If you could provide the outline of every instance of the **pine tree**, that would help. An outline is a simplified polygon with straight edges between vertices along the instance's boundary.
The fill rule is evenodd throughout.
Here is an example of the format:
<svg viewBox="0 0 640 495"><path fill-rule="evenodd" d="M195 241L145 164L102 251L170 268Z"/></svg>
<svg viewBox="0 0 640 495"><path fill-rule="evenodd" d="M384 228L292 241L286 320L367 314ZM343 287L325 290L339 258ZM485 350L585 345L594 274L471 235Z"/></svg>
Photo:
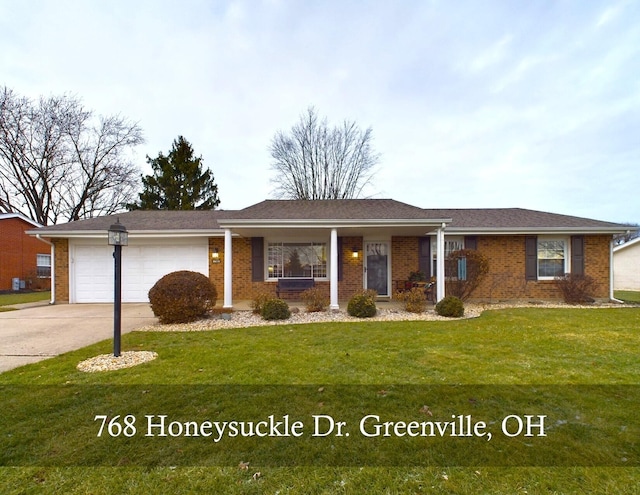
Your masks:
<svg viewBox="0 0 640 495"><path fill-rule="evenodd" d="M147 156L147 161L152 167L153 175L142 176L143 190L139 195L138 203L128 205L129 210L139 209L150 210L213 210L220 202L218 195L218 187L210 170L203 171L202 162L202 157L194 157L194 151L190 144L183 136L179 136L173 143L172 149L167 156L159 153L158 157L153 159Z"/></svg>

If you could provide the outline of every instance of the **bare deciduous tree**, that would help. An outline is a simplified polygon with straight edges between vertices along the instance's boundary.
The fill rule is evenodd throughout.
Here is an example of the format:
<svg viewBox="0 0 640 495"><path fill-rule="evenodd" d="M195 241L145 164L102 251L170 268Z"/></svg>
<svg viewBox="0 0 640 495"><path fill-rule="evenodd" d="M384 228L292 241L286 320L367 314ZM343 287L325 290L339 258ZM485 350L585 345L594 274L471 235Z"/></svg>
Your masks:
<svg viewBox="0 0 640 495"><path fill-rule="evenodd" d="M78 99L69 95L42 97L35 101L19 96L6 87L0 90L0 211L21 213L44 225L113 213L122 209L135 195L138 184L139 171L129 155L134 147L144 142L141 129L120 116L100 117L96 121L92 112L84 109Z"/></svg>
<svg viewBox="0 0 640 495"><path fill-rule="evenodd" d="M277 197L293 199L336 199L357 198L362 194L363 188L369 184L374 174L379 157L371 147L372 129L361 130L355 122L344 121L341 126L329 127L326 119L320 120L315 109L309 106L306 113L301 116L299 122L292 127L289 135L279 131L273 139L270 148L270 152L273 159L272 168L276 173L272 181L275 185L274 193Z"/></svg>

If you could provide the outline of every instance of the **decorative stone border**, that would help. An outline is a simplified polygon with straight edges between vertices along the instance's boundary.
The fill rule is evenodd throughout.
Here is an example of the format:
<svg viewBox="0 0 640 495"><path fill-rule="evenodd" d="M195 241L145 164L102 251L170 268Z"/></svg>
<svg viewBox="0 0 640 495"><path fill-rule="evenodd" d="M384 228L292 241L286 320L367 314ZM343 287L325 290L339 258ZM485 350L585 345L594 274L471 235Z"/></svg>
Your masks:
<svg viewBox="0 0 640 495"><path fill-rule="evenodd" d="M111 354L105 354L93 357L79 363L76 368L80 371L90 373L117 370L132 367L155 359L159 356L156 352L148 351L127 351L121 353L120 357L116 357Z"/></svg>

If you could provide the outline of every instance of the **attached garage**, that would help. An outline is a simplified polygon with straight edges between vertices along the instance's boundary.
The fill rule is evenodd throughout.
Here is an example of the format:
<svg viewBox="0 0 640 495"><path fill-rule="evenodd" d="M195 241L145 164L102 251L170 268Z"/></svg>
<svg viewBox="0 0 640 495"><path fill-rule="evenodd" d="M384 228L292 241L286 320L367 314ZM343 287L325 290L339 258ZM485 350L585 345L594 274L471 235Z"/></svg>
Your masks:
<svg viewBox="0 0 640 495"><path fill-rule="evenodd" d="M179 270L189 270L199 272L208 276L208 239L204 237L176 238L162 239L136 239L130 237L128 246L122 248L122 302L148 302L148 292L158 279L168 273ZM113 302L114 285L114 272L113 247L106 244L106 239L71 239L69 245L69 297L71 303Z"/></svg>

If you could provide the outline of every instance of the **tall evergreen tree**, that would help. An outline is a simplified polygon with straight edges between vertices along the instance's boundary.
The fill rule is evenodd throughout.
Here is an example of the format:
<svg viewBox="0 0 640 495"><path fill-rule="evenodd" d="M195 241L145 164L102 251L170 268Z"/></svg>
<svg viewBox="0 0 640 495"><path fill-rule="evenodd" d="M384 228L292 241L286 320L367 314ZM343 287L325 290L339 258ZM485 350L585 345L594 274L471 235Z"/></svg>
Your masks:
<svg viewBox="0 0 640 495"><path fill-rule="evenodd" d="M213 210L220 202L218 195L218 187L210 170L203 170L202 163L202 157L194 157L194 151L190 144L183 136L179 136L173 143L172 149L167 156L160 153L157 158L152 159L147 156L147 161L153 169L153 175L142 176L143 190L137 203L128 205L128 209L163 210Z"/></svg>

